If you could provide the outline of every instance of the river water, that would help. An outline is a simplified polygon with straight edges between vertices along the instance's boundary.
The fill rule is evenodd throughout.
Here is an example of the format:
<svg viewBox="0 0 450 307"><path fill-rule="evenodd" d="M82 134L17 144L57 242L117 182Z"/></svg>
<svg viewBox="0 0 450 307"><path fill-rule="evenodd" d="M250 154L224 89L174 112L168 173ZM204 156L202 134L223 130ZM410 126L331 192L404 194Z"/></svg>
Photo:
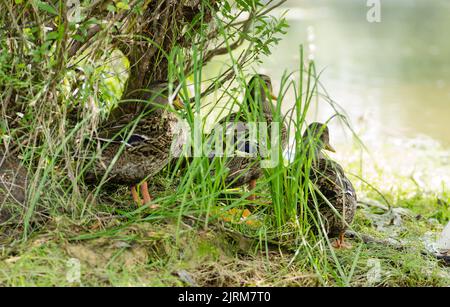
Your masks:
<svg viewBox="0 0 450 307"><path fill-rule="evenodd" d="M300 61L299 46L303 45L307 58L314 59L317 70L320 74L321 94L326 93L346 111L350 124L358 139L336 118L329 123L331 143L338 153L329 155L343 165L347 171L357 173L382 191L409 191L414 194L417 190L438 193L449 193L450 181L450 13L450 0L381 0L380 22L369 22L366 17L369 10L366 0L288 0L283 6L271 12L274 16L285 14L290 27L270 56L262 59L262 64L252 67L256 72L269 74L272 78L275 91L279 90L282 73L298 71ZM319 99L316 106L308 112L308 121L325 121L335 113L325 99ZM210 64L203 77L214 77L230 64L226 56L221 56ZM283 100L282 108L285 112L294 105L293 91L289 91ZM206 126L211 127L215 122L215 116L210 115ZM359 146L358 137L365 146ZM354 178L354 184L363 184ZM216 96L207 98L213 102Z"/></svg>
<svg viewBox="0 0 450 307"><path fill-rule="evenodd" d="M352 123L357 131L366 135L368 139L380 140L386 137L405 138L425 137L435 140L446 148L450 147L450 0L400 0L382 1L381 8L380 22L369 23L366 16L370 8L365 0L291 0L272 13L276 15L287 11L287 20L290 26L287 34L264 62L260 70L269 74L276 80L280 79L284 71L295 71L299 65L299 45L303 44L307 55L315 60L318 71L323 71L320 80L332 98L346 110ZM319 102L318 113L311 111L310 119L326 120L333 112L326 102ZM290 105L288 95L286 107Z"/></svg>

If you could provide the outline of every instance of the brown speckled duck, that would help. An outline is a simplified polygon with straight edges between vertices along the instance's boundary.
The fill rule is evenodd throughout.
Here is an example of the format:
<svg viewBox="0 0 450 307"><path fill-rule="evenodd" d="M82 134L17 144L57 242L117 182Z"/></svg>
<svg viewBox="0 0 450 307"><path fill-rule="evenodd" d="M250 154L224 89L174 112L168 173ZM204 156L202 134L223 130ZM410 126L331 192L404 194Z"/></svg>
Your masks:
<svg viewBox="0 0 450 307"><path fill-rule="evenodd" d="M332 243L335 248L349 248L352 246L344 241L344 237L345 231L353 219L356 210L357 198L355 190L351 182L345 175L343 168L337 163L326 157L321 150L335 151L329 142L329 132L328 127L324 124L315 122L309 125L303 135L303 142L308 155L312 154L312 168L310 172L310 178L315 185L316 189L324 196L333 207L333 209L318 192L315 193L319 212L324 223L325 230L330 237L338 236L337 240ZM314 208L314 203L311 198L310 203L311 208Z"/></svg>
<svg viewBox="0 0 450 307"><path fill-rule="evenodd" d="M94 169L87 176L88 181L99 181L109 169L108 182L131 186L131 191L134 201L140 205L142 201L136 187L140 182L144 205L153 200L148 190L147 179L158 173L168 162L170 155L176 155L176 151L181 151L184 141L177 126L180 119L169 104L168 93L168 85L165 81L153 85L143 98L147 102L122 102L111 114L105 124L101 127L98 138L100 147L100 158L96 161ZM183 104L177 96L172 103L175 108L183 108ZM113 165L111 165L114 159L117 159Z"/></svg>
<svg viewBox="0 0 450 307"><path fill-rule="evenodd" d="M273 93L271 78L269 76L261 74L256 74L250 80L247 85L247 92L240 110L227 116L218 123L216 127L221 125L227 131L234 126L235 131L234 140L234 145L236 150L245 155L236 155L228 159L225 165L229 170L225 183L229 186L236 187L248 184L251 191L256 187L256 180L263 175L263 171L260 166L260 159L254 156L249 157L244 154L258 153L258 144L249 140L248 133L245 129L246 122L258 122L265 121L270 129L270 125L273 121L273 108L272 99L277 100L277 98ZM287 131L284 122L281 126L281 143L284 148L287 138ZM253 194L248 199L254 201L256 196ZM238 136L239 131L245 131L244 135ZM268 131L268 138L270 138L270 131Z"/></svg>

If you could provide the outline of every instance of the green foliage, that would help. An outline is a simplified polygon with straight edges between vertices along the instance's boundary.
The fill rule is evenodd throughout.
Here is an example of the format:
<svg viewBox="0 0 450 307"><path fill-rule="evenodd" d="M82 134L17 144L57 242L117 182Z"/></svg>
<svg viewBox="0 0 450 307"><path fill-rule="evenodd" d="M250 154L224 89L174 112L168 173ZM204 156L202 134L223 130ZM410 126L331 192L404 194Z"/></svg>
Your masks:
<svg viewBox="0 0 450 307"><path fill-rule="evenodd" d="M312 234L310 230L319 223L307 205L312 188L307 176L311 165L301 149L301 134L310 105L319 95L314 63L305 64L301 50L298 80L292 81L294 74L286 73L280 82L279 99L275 109L275 120L282 123L281 102L289 88L296 93L292 119L287 124L294 140L295 154L292 164L281 163L267 170L254 191L233 189L224 183L228 172L221 158L197 157L185 165L183 159L174 159L151 183L151 190L156 191L154 203L160 205L157 210L133 207L125 188L109 189L102 186L86 186L82 176L96 161L97 146L92 139L102 122L121 99L129 84L131 71L130 54L123 53L133 42L155 51L154 66L167 64L167 77L172 93L179 84L186 108L182 114L194 134L195 120L199 118L201 131L207 130L211 118L215 121L237 106L246 90L246 82L253 73L252 67L268 55L287 30L286 19L270 16L270 10L278 1L241 0L237 1L201 1L201 10L188 25L173 20L170 28L178 38L168 37L165 45L157 44L151 36L126 32L148 13L146 6L153 1L116 1L98 9L93 1L81 1L79 18L68 20L61 1L21 1L0 3L1 12L13 11L14 16L0 15L0 25L9 25L0 29L0 103L9 107L1 113L0 134L2 142L16 148L22 163L31 171L28 203L17 208L20 212L17 231L25 241L34 237L34 231L39 232L41 211L50 217L56 244L30 246L20 259L0 263L0 285L43 285L66 284L61 278L68 255L91 255L91 246L62 251L58 248L70 241L69 247L80 242L93 242L94 249L103 247L101 239L135 243L144 246L145 253L133 254L134 249L109 247L107 258L96 254L103 261L89 265L96 268L90 277L92 284L105 284L105 273L109 284L124 284L123 276L134 276L134 284L150 280L157 280L158 285L182 285L171 273L170 269L188 266L194 262L197 269L205 258L214 265L221 260L224 277L240 273L240 266L233 266L236 254L243 251L253 257L256 277L264 267L265 285L358 285L358 278L367 272L366 263L374 250L362 245L347 255L337 254L329 247L329 239L322 234ZM224 214L233 209L241 212L250 205L254 206L251 223L244 223L238 219L224 225ZM431 279L421 274L419 267L433 262L415 258L408 267L422 284L440 284L434 273ZM393 264L386 261L402 284L413 284L412 279L401 276L400 264L410 258L387 249L385 255L398 257ZM211 78L205 78L207 64L218 54L226 58L226 67ZM449 219L448 211L436 206L427 207L426 216L443 222ZM269 258L269 243L289 248L288 257ZM213 229L221 234L232 234L232 238L199 239L198 229L204 229L207 234ZM418 209L429 200L418 197L398 204ZM367 217L360 217L358 227L368 230L372 223ZM180 259L179 255L187 250L192 241L191 260ZM260 197L253 204L247 198L253 191ZM171 226L155 234L155 228L167 222ZM309 275L301 282L296 280L298 271ZM142 265L126 262L137 255ZM248 278L241 284L256 285L256 279ZM150 269L159 279L152 279L146 275ZM97 27L102 30L95 35L90 32ZM449 199L441 201L448 209ZM230 278L238 286L239 278ZM40 14L30 14L36 8ZM283 154L281 144L277 153ZM118 269L124 263L125 269Z"/></svg>
<svg viewBox="0 0 450 307"><path fill-rule="evenodd" d="M11 93L18 94L14 99L14 108L9 107L12 118L20 117L16 120L2 119L3 135L8 135L11 146L33 142L34 146L19 146L21 160L30 170L39 169L33 175L24 222L25 230L30 230L30 221L34 218L35 208L43 206L51 212L57 212L62 208L75 216L82 217L92 206L81 196L87 192L82 181L83 173L94 162L95 156L88 139L118 102L126 89L130 66L126 55L119 51L118 45L134 39L148 41L148 48L155 48L158 55L157 63L170 58L168 70L169 80L184 84L184 93L189 96L185 80L192 78L198 86L202 80L200 71L217 50L227 46L221 54L226 53L233 57L233 49L248 41L246 55L240 59L242 71L262 54L266 54L277 41L274 37L283 34L285 20L267 17L268 7L259 1L225 1L213 7L209 1L201 1L203 10L193 18L191 24L184 26L182 38L189 38L190 42L186 47L174 44L169 53L153 43L149 37L135 37L122 31L146 14L147 2L139 1L131 6L129 1L116 1L105 7L96 7L96 1L82 1L79 6L69 8L59 1L2 2L0 10L14 12L15 16L0 15L1 23L9 26L1 30L8 35L0 36L0 78L2 90L1 100L7 105ZM50 199L54 196L58 201L48 201L39 194L45 192ZM218 75L210 84L222 82L224 75ZM92 37L92 30L99 26L102 33ZM200 209L208 211L213 202L209 201ZM195 95L199 98L202 88L197 86ZM242 20L237 18L246 13L250 19ZM208 189L217 189L217 181L210 185ZM200 100L196 98L196 109L200 109ZM207 13L212 15L211 21L205 20ZM39 15L29 13L34 10L39 10ZM206 193L206 188L202 186L201 193ZM192 185L193 178L186 180ZM203 169L201 177L208 171ZM172 60L179 61L176 66ZM212 194L221 194L218 190Z"/></svg>

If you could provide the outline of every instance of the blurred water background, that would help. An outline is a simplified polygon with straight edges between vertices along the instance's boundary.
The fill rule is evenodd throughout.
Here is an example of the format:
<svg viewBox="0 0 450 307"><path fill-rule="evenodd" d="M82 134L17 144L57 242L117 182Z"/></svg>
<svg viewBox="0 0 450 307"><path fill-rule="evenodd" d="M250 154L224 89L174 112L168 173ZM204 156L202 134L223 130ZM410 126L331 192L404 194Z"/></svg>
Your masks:
<svg viewBox="0 0 450 307"><path fill-rule="evenodd" d="M321 94L327 94L346 111L351 126L365 146L361 146L349 129L336 118L330 122L331 143L337 150L337 154L330 154L350 171L367 179L382 191L409 191L413 193L448 193L450 185L450 42L448 35L450 24L450 0L403 0L381 1L381 22L371 23L366 19L370 8L365 0L289 0L271 13L276 16L285 16L289 25L287 33L273 50L271 55L262 59L262 64L253 67L254 72L266 73L272 77L275 91L279 89L281 77L286 72L298 72L300 60L299 46L303 45L307 59L313 59L320 74ZM309 112L308 121L327 121L335 112L326 99L320 99ZM225 55L212 61L204 71L204 78L212 77L229 67L230 61ZM294 105L294 95L290 90L283 101L282 109L285 113ZM208 118L207 130L217 121L214 112ZM214 100L219 96L211 95L207 100Z"/></svg>
<svg viewBox="0 0 450 307"><path fill-rule="evenodd" d="M272 55L265 60L261 70L270 74L275 80L279 80L285 70L292 71L298 68L299 62L298 45L304 44L306 53L316 61L318 71L322 71L320 80L331 97L345 109L356 129L365 134L366 140L379 139L390 136L412 138L421 136L431 138L448 148L450 144L450 42L447 31L450 27L450 1L442 0L407 0L381 1L381 23L369 23L366 18L369 8L365 0L290 0L274 14L281 14L287 11L287 19L290 27L286 36L274 50ZM310 113L320 120L326 120L334 111L324 103L319 103L318 114Z"/></svg>

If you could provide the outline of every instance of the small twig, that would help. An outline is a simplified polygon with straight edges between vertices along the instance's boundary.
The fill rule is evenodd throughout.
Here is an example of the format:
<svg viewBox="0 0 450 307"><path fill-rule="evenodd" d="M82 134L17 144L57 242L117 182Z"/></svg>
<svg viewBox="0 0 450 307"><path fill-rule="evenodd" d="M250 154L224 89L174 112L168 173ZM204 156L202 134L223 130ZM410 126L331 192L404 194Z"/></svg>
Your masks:
<svg viewBox="0 0 450 307"><path fill-rule="evenodd" d="M361 234L353 231L348 230L345 232L345 236L349 238L355 239L359 238L361 240L365 243L371 243L383 245L391 247L397 250L402 250L406 249L406 247L399 243L391 239L392 240L386 239L379 239L365 234Z"/></svg>
<svg viewBox="0 0 450 307"><path fill-rule="evenodd" d="M389 211L389 207L385 206L381 204L376 203L372 203L365 201L358 200L357 203L360 204L370 207L375 207L381 209L385 211Z"/></svg>
<svg viewBox="0 0 450 307"><path fill-rule="evenodd" d="M73 45L69 48L68 53L68 59L69 59L75 55L80 52L80 51L83 46L87 46L88 42L102 30L102 28L100 25L96 25L92 27L87 31L86 39L82 42L78 41L73 41ZM118 14L116 18L110 22L108 26L108 27L104 29L107 30L115 24L115 22L121 21L122 19L127 17L129 14L128 10L124 12L119 14ZM136 4L138 0L135 0L128 5L133 8Z"/></svg>
<svg viewBox="0 0 450 307"><path fill-rule="evenodd" d="M208 63L213 57L225 54L236 49L242 45L245 40L245 35L249 30L251 23L254 19L253 14L250 14L250 15L246 21L245 21L241 31L240 32L240 37L234 42L227 46L211 50L204 56L203 63L204 64ZM220 45L222 45L227 41L225 41Z"/></svg>

